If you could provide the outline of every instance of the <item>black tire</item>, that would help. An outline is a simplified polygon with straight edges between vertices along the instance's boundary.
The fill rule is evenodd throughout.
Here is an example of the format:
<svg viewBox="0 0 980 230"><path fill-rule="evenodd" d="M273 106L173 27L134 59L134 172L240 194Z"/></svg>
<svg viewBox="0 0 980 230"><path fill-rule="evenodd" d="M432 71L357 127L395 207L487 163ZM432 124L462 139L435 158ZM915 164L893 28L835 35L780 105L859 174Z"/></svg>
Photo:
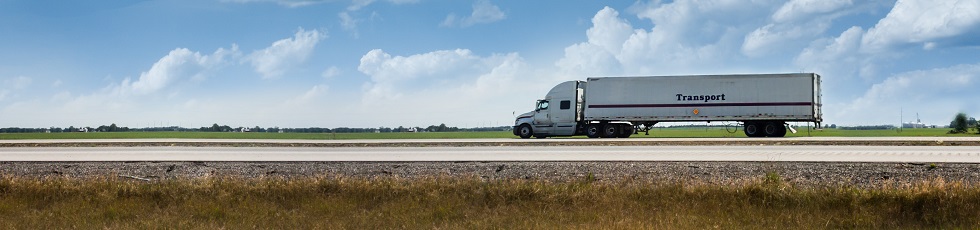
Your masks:
<svg viewBox="0 0 980 230"><path fill-rule="evenodd" d="M760 137L761 132L760 128L758 124L754 122L745 122L743 130L747 137Z"/></svg>
<svg viewBox="0 0 980 230"><path fill-rule="evenodd" d="M538 139L543 139L547 137L548 136L542 135L535 135L534 137Z"/></svg>
<svg viewBox="0 0 980 230"><path fill-rule="evenodd" d="M518 127L518 136L523 139L527 139L531 137L533 135L533 131L531 127L529 125L525 124L522 125Z"/></svg>
<svg viewBox="0 0 980 230"><path fill-rule="evenodd" d="M587 126L586 124L585 130L586 136L590 138L599 138L600 136L600 129L599 125L595 124L588 124Z"/></svg>
<svg viewBox="0 0 980 230"><path fill-rule="evenodd" d="M614 138L618 136L619 134L620 129L618 124L608 124L608 123L604 125L601 131L601 137L606 138Z"/></svg>
<svg viewBox="0 0 980 230"><path fill-rule="evenodd" d="M620 129L620 134L617 136L620 138L629 138L634 132L634 127L631 125L622 125Z"/></svg>
<svg viewBox="0 0 980 230"><path fill-rule="evenodd" d="M787 130L787 128L785 124L780 124L782 125L778 125L777 132L773 137L785 137ZM777 124L779 124L778 122Z"/></svg>
<svg viewBox="0 0 980 230"><path fill-rule="evenodd" d="M764 127L762 131L764 136L769 137L777 137L778 133L779 133L780 127L784 127L777 122L767 122Z"/></svg>

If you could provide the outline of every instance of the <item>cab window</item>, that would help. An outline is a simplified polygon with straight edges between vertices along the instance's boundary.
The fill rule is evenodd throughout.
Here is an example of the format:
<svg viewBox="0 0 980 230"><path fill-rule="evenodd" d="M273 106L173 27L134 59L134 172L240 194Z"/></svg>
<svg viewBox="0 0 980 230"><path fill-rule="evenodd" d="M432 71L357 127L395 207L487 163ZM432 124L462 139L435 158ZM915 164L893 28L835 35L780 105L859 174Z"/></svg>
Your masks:
<svg viewBox="0 0 980 230"><path fill-rule="evenodd" d="M540 110L544 110L548 109L549 105L549 102L544 100L540 101L538 103L537 109Z"/></svg>
<svg viewBox="0 0 980 230"><path fill-rule="evenodd" d="M570 100L564 100L560 102L560 108L561 110L565 110L570 109Z"/></svg>

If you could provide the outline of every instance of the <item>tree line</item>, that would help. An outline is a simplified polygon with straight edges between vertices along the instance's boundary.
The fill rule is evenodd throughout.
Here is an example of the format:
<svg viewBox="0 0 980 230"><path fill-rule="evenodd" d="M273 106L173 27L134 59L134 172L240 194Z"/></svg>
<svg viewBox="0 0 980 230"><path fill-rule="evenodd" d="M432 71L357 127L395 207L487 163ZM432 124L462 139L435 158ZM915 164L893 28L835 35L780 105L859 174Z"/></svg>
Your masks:
<svg viewBox="0 0 980 230"><path fill-rule="evenodd" d="M16 127L0 128L0 133L40 133L49 132L53 133L70 132L153 132L166 131L189 132L271 132L276 133L280 132L287 133L349 133L398 132L468 132L491 131L508 131L513 128L509 126L468 128L461 128L450 126L444 124L436 125L431 125L427 127L408 127L400 126L395 128L389 127L367 128L352 128L348 127L328 128L313 127L301 128L262 127L258 126L251 127L220 125L216 123L210 126L195 128L189 128L176 126L162 127L131 128L118 126L114 123L109 125L101 125L97 127L78 127L70 126L66 128L57 127L43 128L24 128Z"/></svg>

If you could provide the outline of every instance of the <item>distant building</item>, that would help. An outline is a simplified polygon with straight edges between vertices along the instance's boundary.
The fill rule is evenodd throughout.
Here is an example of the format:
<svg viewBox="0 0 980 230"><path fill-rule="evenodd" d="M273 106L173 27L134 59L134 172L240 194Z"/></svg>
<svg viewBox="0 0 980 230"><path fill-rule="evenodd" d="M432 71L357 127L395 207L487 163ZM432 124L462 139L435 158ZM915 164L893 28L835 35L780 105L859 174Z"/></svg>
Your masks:
<svg viewBox="0 0 980 230"><path fill-rule="evenodd" d="M929 126L921 122L921 121L917 112L916 117L916 121L914 122L910 121L908 122L902 123L902 128L936 128L936 126L934 125Z"/></svg>
<svg viewBox="0 0 980 230"><path fill-rule="evenodd" d="M919 122L906 122L902 124L902 128L927 128L928 126L923 123Z"/></svg>

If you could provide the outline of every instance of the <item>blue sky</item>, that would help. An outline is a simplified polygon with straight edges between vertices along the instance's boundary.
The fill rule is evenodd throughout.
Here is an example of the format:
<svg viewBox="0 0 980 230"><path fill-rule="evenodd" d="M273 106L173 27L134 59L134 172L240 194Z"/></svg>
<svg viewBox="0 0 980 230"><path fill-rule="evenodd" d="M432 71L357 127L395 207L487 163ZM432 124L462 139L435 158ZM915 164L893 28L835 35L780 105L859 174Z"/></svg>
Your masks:
<svg viewBox="0 0 980 230"><path fill-rule="evenodd" d="M364 0L347 1L281 0L152 1L0 1L0 127L94 126L111 123L132 127L167 125L198 127L218 123L234 126L325 127L425 126L442 123L463 127L511 125L514 115L532 109L534 100L562 81L598 76L802 72L816 72L823 76L825 121L842 125L893 124L914 119L916 113L928 124L948 124L957 111L980 117L980 5L980 1L861 1L839 0L746 1L714 0L645 1L486 1Z"/></svg>

